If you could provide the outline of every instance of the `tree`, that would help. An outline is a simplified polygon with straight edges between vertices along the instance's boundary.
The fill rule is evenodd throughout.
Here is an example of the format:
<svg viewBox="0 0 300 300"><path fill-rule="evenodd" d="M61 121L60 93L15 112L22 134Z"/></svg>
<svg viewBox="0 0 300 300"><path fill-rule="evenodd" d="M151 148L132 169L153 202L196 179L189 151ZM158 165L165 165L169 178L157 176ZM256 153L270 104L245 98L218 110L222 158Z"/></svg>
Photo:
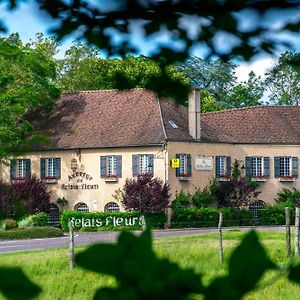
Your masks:
<svg viewBox="0 0 300 300"><path fill-rule="evenodd" d="M203 0L187 1L183 0L147 1L116 1L112 3L106 1L95 4L80 0L73 1L53 0L36 0L41 10L45 12L58 21L58 26L52 31L61 39L75 32L82 38L86 39L88 43L92 44L105 51L111 56L133 54L139 53L140 47L132 37L132 32L137 26L144 31L145 39L151 39L156 35L162 34L170 36L173 42L177 42L180 46L174 46L174 43L165 43L157 44L157 50L152 53L151 57L155 59L160 69L160 74L152 79L152 84L148 86L157 92L160 97L162 92L177 96L176 92L180 93L184 90L187 97L187 91L181 81L174 81L167 72L168 67L172 64L186 60L191 50L200 42L206 49L206 58L216 56L227 60L231 55L241 57L248 60L260 51L273 52L280 46L293 45L286 39L273 39L281 32L298 32L300 23L293 18L289 18L281 22L279 26L273 26L273 22L264 22L268 15L277 9L284 15L292 9L299 10L299 2L280 0L272 1L258 0L254 1L244 0ZM241 20L245 19L250 10L256 18L252 25L243 26ZM200 26L193 31L187 24L192 16ZM10 5L10 9L16 8L20 1L14 0L6 0ZM225 48L216 41L221 37L227 38L228 42ZM0 25L0 30L4 30L4 24ZM116 34L121 38L115 41Z"/></svg>
<svg viewBox="0 0 300 300"><path fill-rule="evenodd" d="M300 54L293 52L284 52L280 57L278 61L275 65L270 72L266 73L265 83L270 93L269 97L270 103L277 105L300 105L300 77L299 66Z"/></svg>
<svg viewBox="0 0 300 300"><path fill-rule="evenodd" d="M50 110L60 93L54 82L56 75L55 62L46 55L44 50L41 48L43 44L40 39L34 48L32 44L22 45L18 35L13 35L7 38L0 38L0 135L0 160L9 156L12 151L22 151L28 148L38 136L34 134L34 129L29 119L29 115L34 113L37 109L41 109L45 111Z"/></svg>
<svg viewBox="0 0 300 300"><path fill-rule="evenodd" d="M160 212L164 210L169 204L170 193L169 192L170 188L167 183L163 183L160 179L151 177L153 175L142 175L134 179L127 179L123 191L124 191L123 196L122 203L126 210L136 210L142 212Z"/></svg>

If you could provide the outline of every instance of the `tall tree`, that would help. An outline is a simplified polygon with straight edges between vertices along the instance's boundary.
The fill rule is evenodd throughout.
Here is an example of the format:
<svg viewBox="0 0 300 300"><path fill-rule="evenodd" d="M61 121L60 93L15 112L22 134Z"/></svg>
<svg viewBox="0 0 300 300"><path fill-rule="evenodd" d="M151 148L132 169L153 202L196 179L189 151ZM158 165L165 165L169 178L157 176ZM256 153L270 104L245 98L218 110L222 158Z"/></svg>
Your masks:
<svg viewBox="0 0 300 300"><path fill-rule="evenodd" d="M32 45L23 45L17 34L6 38L0 38L0 160L6 157L14 150L21 150L27 148L33 141L37 137L34 133L34 129L28 117L31 114L38 109L49 110L60 93L54 82L56 75L55 64L53 60L47 57L40 49L32 47ZM41 41L37 44L41 45Z"/></svg>
<svg viewBox="0 0 300 300"><path fill-rule="evenodd" d="M265 82L266 86L270 93L269 96L270 103L278 105L300 105L300 73L299 67L300 53L293 52L289 52L289 51L282 54L277 62L270 72L266 73L266 77ZM297 62L297 64L294 63Z"/></svg>

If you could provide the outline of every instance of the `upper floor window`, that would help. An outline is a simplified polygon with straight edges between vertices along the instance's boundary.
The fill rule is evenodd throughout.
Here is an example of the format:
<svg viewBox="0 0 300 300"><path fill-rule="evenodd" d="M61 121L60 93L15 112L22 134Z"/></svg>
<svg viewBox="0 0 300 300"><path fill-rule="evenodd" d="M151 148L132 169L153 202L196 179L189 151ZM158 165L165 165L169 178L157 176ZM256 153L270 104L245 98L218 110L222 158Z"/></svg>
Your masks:
<svg viewBox="0 0 300 300"><path fill-rule="evenodd" d="M179 177L190 177L192 174L191 159L191 155L189 154L176 154L176 158L179 159L179 168L176 168L176 176Z"/></svg>
<svg viewBox="0 0 300 300"><path fill-rule="evenodd" d="M41 166L40 170L42 179L60 179L61 177L61 162L60 158L41 158L40 162Z"/></svg>
<svg viewBox="0 0 300 300"><path fill-rule="evenodd" d="M152 176L154 173L154 155L152 154L140 154L136 155L132 155L132 161L133 173L133 177L135 177L139 175L151 174Z"/></svg>
<svg viewBox="0 0 300 300"><path fill-rule="evenodd" d="M270 175L270 158L268 157L246 157L245 162L246 160L246 176L248 176L254 178L258 178L269 177Z"/></svg>
<svg viewBox="0 0 300 300"><path fill-rule="evenodd" d="M118 155L114 155L116 156L101 156L100 159L100 172L101 178L110 177L121 178L122 176L122 156Z"/></svg>
<svg viewBox="0 0 300 300"><path fill-rule="evenodd" d="M31 173L31 160L29 159L19 159L15 160L11 160L10 165L10 174L11 180L18 179L22 179L28 177L30 177Z"/></svg>
<svg viewBox="0 0 300 300"><path fill-rule="evenodd" d="M231 157L223 156L216 156L216 164L215 169L216 173L216 177L222 178L227 177L229 178L231 175Z"/></svg>
<svg viewBox="0 0 300 300"><path fill-rule="evenodd" d="M275 177L290 177L297 178L298 176L298 157L294 157L283 156L279 157L275 157L274 160L274 173Z"/></svg>

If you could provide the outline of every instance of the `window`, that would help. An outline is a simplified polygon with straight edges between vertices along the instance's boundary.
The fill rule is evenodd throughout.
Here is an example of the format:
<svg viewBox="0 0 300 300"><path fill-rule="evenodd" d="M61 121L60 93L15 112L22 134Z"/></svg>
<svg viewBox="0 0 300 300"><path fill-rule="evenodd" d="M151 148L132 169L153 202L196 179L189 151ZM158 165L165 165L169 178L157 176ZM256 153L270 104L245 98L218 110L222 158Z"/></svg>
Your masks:
<svg viewBox="0 0 300 300"><path fill-rule="evenodd" d="M189 177L192 175L191 160L191 155L189 154L176 154L176 158L179 159L179 168L176 169L176 176L179 177Z"/></svg>
<svg viewBox="0 0 300 300"><path fill-rule="evenodd" d="M294 157L282 156L280 157L275 157L274 160L274 171L275 177L284 178L288 178L286 179L293 178L297 178L298 176L298 157Z"/></svg>
<svg viewBox="0 0 300 300"><path fill-rule="evenodd" d="M263 179L270 176L270 158L268 157L246 157L245 162L246 160L246 176L251 177L255 179Z"/></svg>
<svg viewBox="0 0 300 300"><path fill-rule="evenodd" d="M148 174L153 175L154 171L154 165L153 167L154 161L154 155L152 154L140 154L136 155L132 155L132 161L133 173L133 177L135 177L139 175L143 175Z"/></svg>
<svg viewBox="0 0 300 300"><path fill-rule="evenodd" d="M221 178L229 178L231 175L231 157L221 156L216 156L216 165L215 169L216 173L216 177Z"/></svg>
<svg viewBox="0 0 300 300"><path fill-rule="evenodd" d="M100 172L101 178L121 178L122 176L122 156L117 155L115 156L101 156L100 159Z"/></svg>
<svg viewBox="0 0 300 300"><path fill-rule="evenodd" d="M120 210L119 205L116 203L114 202L110 202L106 204L104 210L106 212L119 212Z"/></svg>
<svg viewBox="0 0 300 300"><path fill-rule="evenodd" d="M75 209L76 211L81 212L89 212L89 207L84 203L78 203L77 205L76 203Z"/></svg>
<svg viewBox="0 0 300 300"><path fill-rule="evenodd" d="M261 200L256 200L258 201L255 201L249 205L249 210L250 210L253 212L254 218L257 222L259 220L259 216L260 210L264 208L265 207L265 203Z"/></svg>
<svg viewBox="0 0 300 300"><path fill-rule="evenodd" d="M31 160L29 159L19 159L15 160L11 160L10 165L10 174L11 180L18 179L27 178L25 177L30 177L31 173Z"/></svg>
<svg viewBox="0 0 300 300"><path fill-rule="evenodd" d="M48 216L48 224L52 226L59 226L60 224L60 214L58 206L53 203L51 203L50 210Z"/></svg>
<svg viewBox="0 0 300 300"><path fill-rule="evenodd" d="M41 178L44 179L60 179L61 175L61 169L60 171L61 165L60 158L42 158L40 162L41 166Z"/></svg>

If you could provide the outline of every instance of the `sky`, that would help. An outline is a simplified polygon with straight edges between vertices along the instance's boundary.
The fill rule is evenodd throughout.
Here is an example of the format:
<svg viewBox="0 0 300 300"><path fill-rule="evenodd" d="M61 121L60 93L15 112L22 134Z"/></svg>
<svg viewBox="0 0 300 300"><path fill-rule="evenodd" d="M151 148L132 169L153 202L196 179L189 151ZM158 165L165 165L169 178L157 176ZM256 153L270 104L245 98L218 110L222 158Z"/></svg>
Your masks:
<svg viewBox="0 0 300 300"><path fill-rule="evenodd" d="M23 42L26 42L34 38L36 33L41 32L46 35L50 35L49 28L53 27L57 23L45 15L40 13L40 12L34 5L30 4L31 1L29 0L29 4L22 3L17 10L10 12L6 12L4 5L0 5L1 18L8 29L8 34L18 32ZM249 62L240 62L239 66L236 70L236 74L239 81L245 81L248 77L248 73L252 70L258 75L263 77L266 71L270 70L275 63L280 54L278 51L277 55L260 55L256 57ZM138 26L136 26L135 41L141 48L141 54L148 55L153 49L154 43L149 42L147 43L142 40L142 32L138 31ZM59 52L58 57L63 57L64 51L71 47L72 40L76 39L76 35L63 40L60 53ZM287 15L278 17L271 16L274 26L278 26L282 20L291 17ZM295 49L300 43L300 35L292 37L293 41L295 41ZM194 55L202 57L202 49L200 48L194 50L193 56ZM247 22L251 22L251 16L247 15L243 26L247 26ZM162 41L165 37L158 37L157 40ZM300 15L299 11L298 18Z"/></svg>

